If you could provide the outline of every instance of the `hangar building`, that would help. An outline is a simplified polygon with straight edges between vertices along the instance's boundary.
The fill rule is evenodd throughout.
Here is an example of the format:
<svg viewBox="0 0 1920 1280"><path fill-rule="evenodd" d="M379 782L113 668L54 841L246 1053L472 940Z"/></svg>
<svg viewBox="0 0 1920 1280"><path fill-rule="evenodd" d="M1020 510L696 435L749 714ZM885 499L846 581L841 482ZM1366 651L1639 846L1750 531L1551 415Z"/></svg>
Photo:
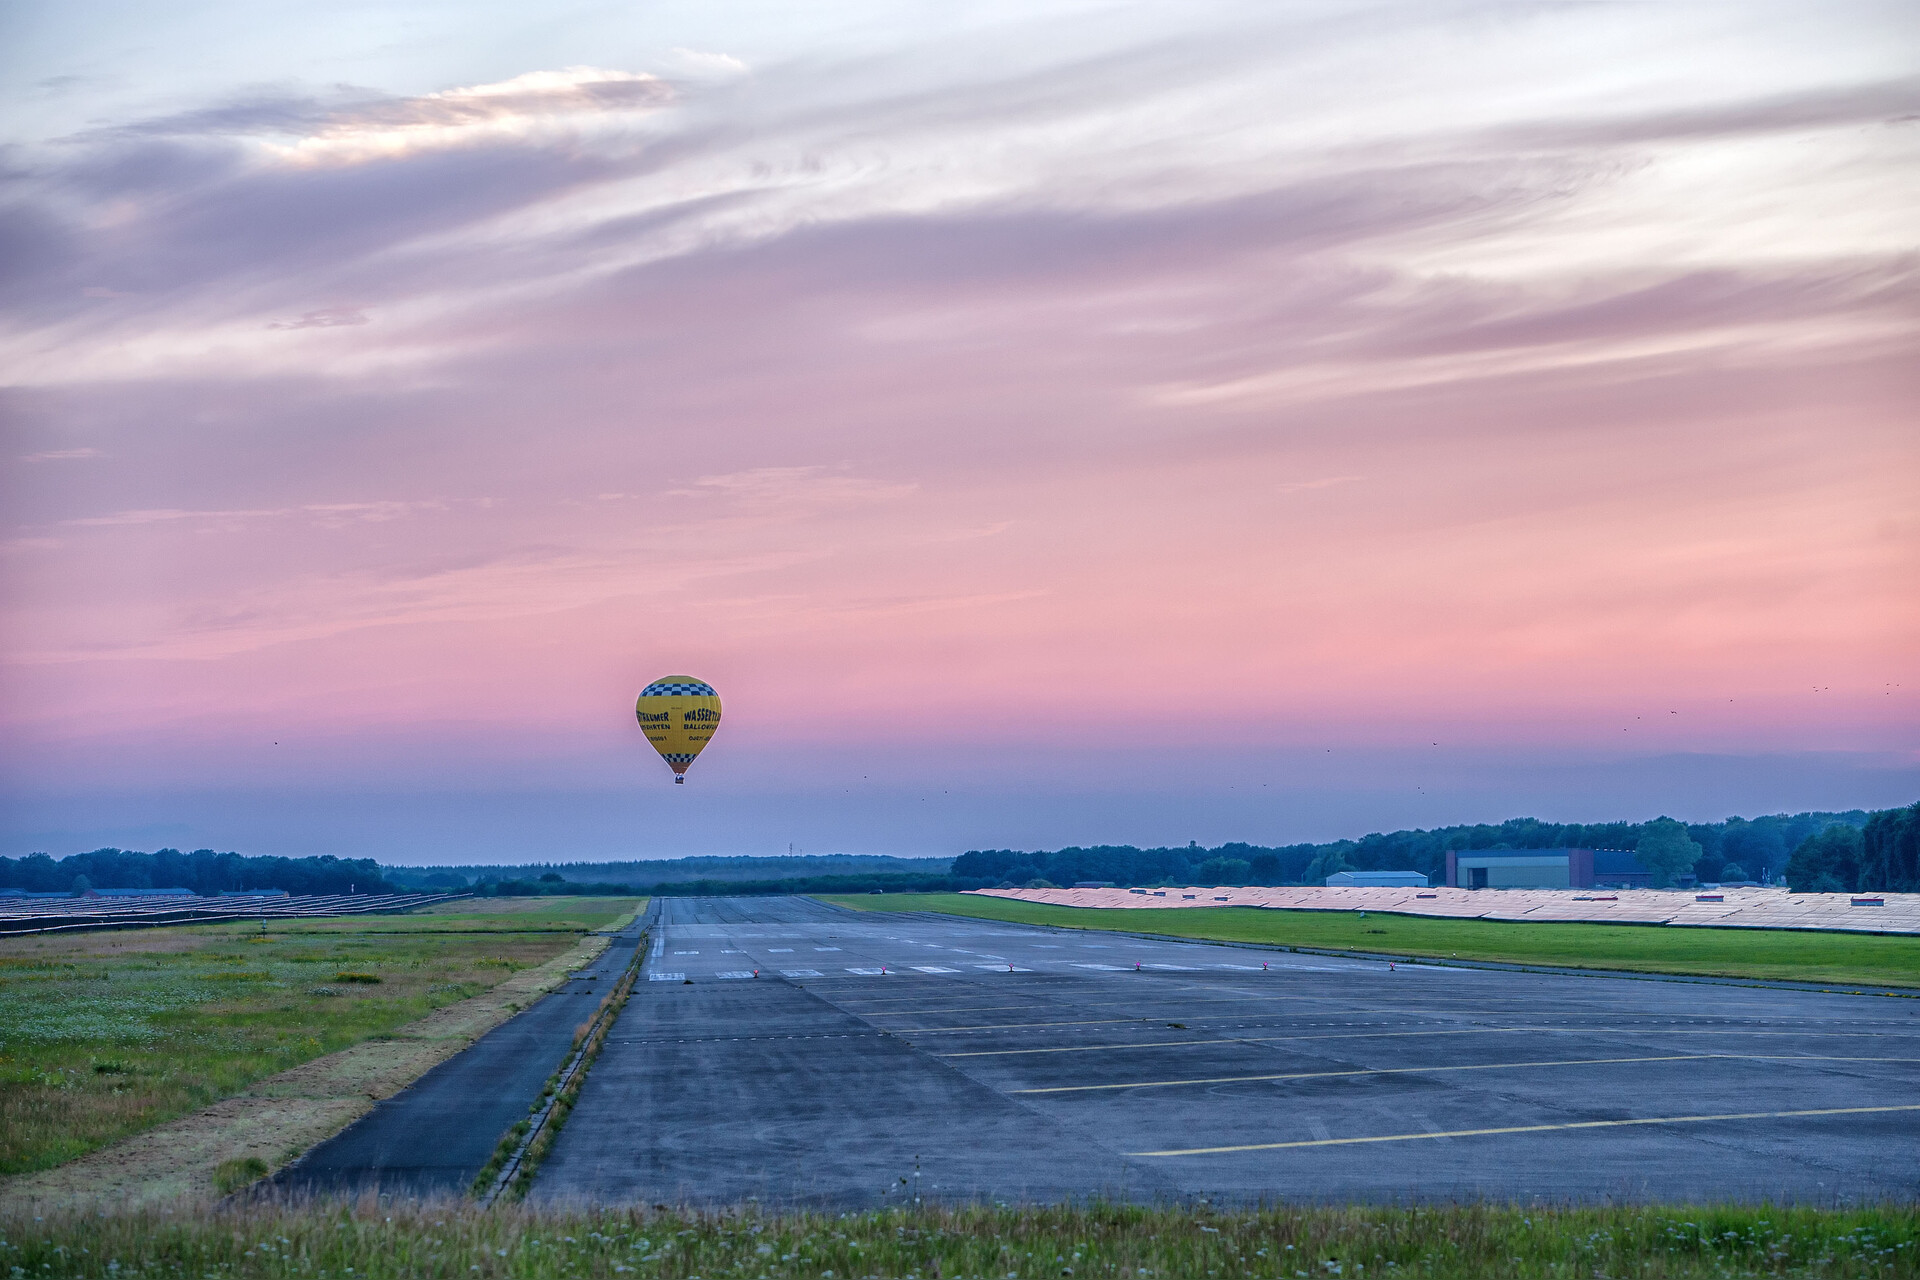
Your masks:
<svg viewBox="0 0 1920 1280"><path fill-rule="evenodd" d="M1644 887L1651 883L1651 874L1639 864L1630 851L1560 848L1533 850L1475 850L1451 851L1447 854L1446 885L1464 888L1590 888L1599 886Z"/></svg>

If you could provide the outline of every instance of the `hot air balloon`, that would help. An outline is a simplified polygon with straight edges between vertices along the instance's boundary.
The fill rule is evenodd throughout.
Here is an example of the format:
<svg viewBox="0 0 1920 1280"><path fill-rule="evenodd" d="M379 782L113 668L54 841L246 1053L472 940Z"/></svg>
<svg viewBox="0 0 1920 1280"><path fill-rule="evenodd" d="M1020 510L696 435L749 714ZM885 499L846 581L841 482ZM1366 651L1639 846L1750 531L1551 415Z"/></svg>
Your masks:
<svg viewBox="0 0 1920 1280"><path fill-rule="evenodd" d="M641 691L636 704L636 716L645 735L673 771L675 784L684 783L684 773L713 735L722 717L721 700L712 686L690 676L669 675L652 682Z"/></svg>

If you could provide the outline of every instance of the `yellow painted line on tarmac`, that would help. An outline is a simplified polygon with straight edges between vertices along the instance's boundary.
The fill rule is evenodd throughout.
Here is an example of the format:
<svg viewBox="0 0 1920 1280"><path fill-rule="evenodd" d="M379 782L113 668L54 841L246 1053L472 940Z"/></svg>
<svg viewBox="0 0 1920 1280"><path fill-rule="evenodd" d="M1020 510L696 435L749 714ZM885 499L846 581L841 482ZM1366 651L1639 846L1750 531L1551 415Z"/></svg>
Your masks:
<svg viewBox="0 0 1920 1280"><path fill-rule="evenodd" d="M1675 1116L1578 1122L1310 1140L1126 1153L1136 1157L1171 1157L1422 1140L1623 1127L1725 1121L1891 1113L1920 1111L1920 1104Z"/></svg>
<svg viewBox="0 0 1920 1280"><path fill-rule="evenodd" d="M1753 1031L1729 1028L1674 1029L1580 1028L1547 1026L1448 1029L1421 1031L1340 1033L1336 1034L1250 1037L1218 1037L1210 1039L974 1051L940 1053L933 1056L960 1058L987 1056L1005 1056L1214 1045L1287 1043L1387 1038L1429 1037L1518 1033L1609 1034L1651 1035L1656 1034L1778 1036L1833 1038L1900 1038L1920 1035L1920 1031L1878 1032L1829 1032ZM895 1034L910 1035L915 1032L904 1030Z"/></svg>
<svg viewBox="0 0 1920 1280"><path fill-rule="evenodd" d="M1385 1068L1363 1068L1332 1071L1302 1072L1035 1088L1008 1090L1010 1094L1049 1094L1228 1083L1272 1081L1393 1074L1419 1074L1582 1065L1616 1065L1705 1060L1914 1063L1916 1058L1846 1057L1818 1055L1764 1055L1707 1053L1701 1054L1607 1058L1601 1059L1528 1061L1442 1066L1420 1066Z"/></svg>

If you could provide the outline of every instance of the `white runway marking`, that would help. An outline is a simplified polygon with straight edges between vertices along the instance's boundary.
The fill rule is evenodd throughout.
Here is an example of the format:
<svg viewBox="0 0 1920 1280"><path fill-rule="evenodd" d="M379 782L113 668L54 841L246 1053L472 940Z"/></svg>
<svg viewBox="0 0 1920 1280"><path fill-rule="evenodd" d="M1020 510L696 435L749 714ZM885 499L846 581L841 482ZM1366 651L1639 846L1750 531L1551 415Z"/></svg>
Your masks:
<svg viewBox="0 0 1920 1280"><path fill-rule="evenodd" d="M1084 969L1107 971L1124 971L1121 966L1098 963L1083 963L1077 962L1069 966Z"/></svg>
<svg viewBox="0 0 1920 1280"><path fill-rule="evenodd" d="M956 969L938 966L922 965L911 966L921 972L935 974L952 974L960 972Z"/></svg>
<svg viewBox="0 0 1920 1280"><path fill-rule="evenodd" d="M721 979L751 979L755 975L750 971L730 971L717 973L715 977Z"/></svg>
<svg viewBox="0 0 1920 1280"><path fill-rule="evenodd" d="M817 946L812 949L816 952L838 952L842 948L834 947L827 947Z"/></svg>
<svg viewBox="0 0 1920 1280"><path fill-rule="evenodd" d="M683 951L677 950L672 953L677 956L698 955L701 953L697 950L689 951Z"/></svg>
<svg viewBox="0 0 1920 1280"><path fill-rule="evenodd" d="M783 975L790 978L813 977L824 976L821 971L813 969L795 969L791 970L782 970Z"/></svg>
<svg viewBox="0 0 1920 1280"><path fill-rule="evenodd" d="M684 981L686 976L683 972L653 972L648 975L651 981Z"/></svg>
<svg viewBox="0 0 1920 1280"><path fill-rule="evenodd" d="M1298 1141L1131 1153L1140 1156L1171 1156L1213 1154L1319 1146L1329 1146L1431 1139L1446 1140L1463 1137L1721 1121L1792 1118L1920 1111L1920 1104L1892 1105L1745 1113L1729 1113L1589 1121L1346 1138L1319 1138L1310 1142Z"/></svg>
<svg viewBox="0 0 1920 1280"><path fill-rule="evenodd" d="M789 953L793 952L794 948L769 948L770 953Z"/></svg>
<svg viewBox="0 0 1920 1280"><path fill-rule="evenodd" d="M1024 973L1033 972L1032 970L1002 963L1003 964L975 964L971 967L981 970L992 972L1009 972Z"/></svg>
<svg viewBox="0 0 1920 1280"><path fill-rule="evenodd" d="M885 971L880 968L848 968L846 972L861 976L884 976Z"/></svg>

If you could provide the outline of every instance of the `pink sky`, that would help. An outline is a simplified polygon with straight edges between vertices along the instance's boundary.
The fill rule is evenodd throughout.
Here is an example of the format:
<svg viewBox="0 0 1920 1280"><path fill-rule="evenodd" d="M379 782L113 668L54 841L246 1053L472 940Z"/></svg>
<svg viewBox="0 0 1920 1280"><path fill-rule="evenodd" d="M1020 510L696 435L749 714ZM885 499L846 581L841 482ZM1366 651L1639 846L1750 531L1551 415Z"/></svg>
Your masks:
<svg viewBox="0 0 1920 1280"><path fill-rule="evenodd" d="M163 843L427 860L809 851L940 853L987 845L1307 839L1528 813L1560 821L1888 805L1920 795L1915 181L1920 104L1914 12L1892 4L1582 7L986 5L931 18L919 7L586 9L540 24L508 7L397 6L365 30L302 8L203 3L170 18L131 8L114 43L59 13L15 16L0 334L4 358L4 853ZM641 684L683 670L721 689L727 724L679 789L630 721Z"/></svg>

